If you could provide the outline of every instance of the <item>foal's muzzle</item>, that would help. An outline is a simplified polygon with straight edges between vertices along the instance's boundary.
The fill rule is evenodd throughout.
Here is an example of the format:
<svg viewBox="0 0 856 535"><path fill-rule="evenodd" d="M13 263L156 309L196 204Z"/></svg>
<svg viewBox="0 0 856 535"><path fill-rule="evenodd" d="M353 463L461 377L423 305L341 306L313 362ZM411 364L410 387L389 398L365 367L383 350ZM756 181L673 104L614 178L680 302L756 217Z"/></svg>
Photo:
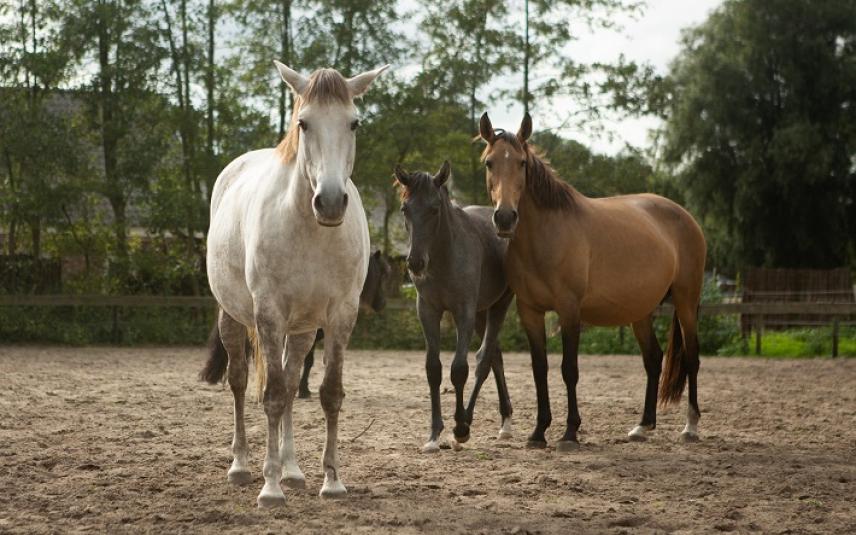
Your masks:
<svg viewBox="0 0 856 535"><path fill-rule="evenodd" d="M412 254L408 256L406 261L408 269L411 273L413 275L417 277L421 276L424 272L427 266L427 260L424 256L420 255L412 255Z"/></svg>
<svg viewBox="0 0 856 535"><path fill-rule="evenodd" d="M312 198L312 206L315 217L318 223L324 226L338 226L343 222L348 203L348 195L343 189L335 190L326 190L320 187Z"/></svg>
<svg viewBox="0 0 856 535"><path fill-rule="evenodd" d="M515 230L519 219L517 209L500 207L494 210L493 222L499 236L502 237L509 237L513 236Z"/></svg>

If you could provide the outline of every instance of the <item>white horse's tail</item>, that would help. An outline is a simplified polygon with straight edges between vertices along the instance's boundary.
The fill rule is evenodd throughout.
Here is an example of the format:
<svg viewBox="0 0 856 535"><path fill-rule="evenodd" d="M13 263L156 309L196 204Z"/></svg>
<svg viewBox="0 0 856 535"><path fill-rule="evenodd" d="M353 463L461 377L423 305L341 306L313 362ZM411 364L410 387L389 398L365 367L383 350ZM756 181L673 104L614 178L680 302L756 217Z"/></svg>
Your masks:
<svg viewBox="0 0 856 535"><path fill-rule="evenodd" d="M266 363L262 357L259 345L259 341L256 329L248 326L247 331L252 357L254 361L256 389L256 401L261 403L266 385L267 375L267 368Z"/></svg>

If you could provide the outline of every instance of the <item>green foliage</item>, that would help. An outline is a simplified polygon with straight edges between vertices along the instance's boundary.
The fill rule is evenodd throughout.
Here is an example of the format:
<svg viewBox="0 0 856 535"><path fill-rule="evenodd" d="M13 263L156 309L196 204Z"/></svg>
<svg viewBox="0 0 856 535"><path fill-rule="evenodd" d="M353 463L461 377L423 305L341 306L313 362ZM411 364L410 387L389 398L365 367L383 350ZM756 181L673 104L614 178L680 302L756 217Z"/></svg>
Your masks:
<svg viewBox="0 0 856 535"><path fill-rule="evenodd" d="M729 0L716 10L705 23L684 33L683 51L674 64L669 77L659 85L660 111L666 119L663 156L679 174L691 207L701 218L711 244L711 262L732 272L745 265L765 265L779 267L833 267L843 265L852 254L856 225L856 176L852 158L856 144L856 106L852 106L856 75L856 3L851 1L773 0Z"/></svg>

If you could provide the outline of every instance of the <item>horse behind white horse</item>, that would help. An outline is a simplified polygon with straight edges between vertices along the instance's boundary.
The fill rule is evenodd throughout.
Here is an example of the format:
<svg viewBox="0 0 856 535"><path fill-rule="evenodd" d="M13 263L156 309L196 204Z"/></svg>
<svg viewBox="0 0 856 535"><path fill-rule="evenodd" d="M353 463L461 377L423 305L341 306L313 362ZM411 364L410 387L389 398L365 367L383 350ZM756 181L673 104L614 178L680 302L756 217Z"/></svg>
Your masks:
<svg viewBox="0 0 856 535"><path fill-rule="evenodd" d="M211 289L220 306L219 329L229 357L228 378L234 397L233 462L227 476L233 484L252 482L244 423L244 401L248 372L243 346L248 327L257 332L256 368L268 425L267 451L263 470L265 482L256 502L261 507L284 505L285 499L279 480L293 488L305 488L305 478L296 461L293 439L292 408L303 360L313 344L317 328L325 329L325 374L318 393L326 418L326 441L323 454L324 481L320 496L337 496L347 492L340 479L337 449L337 422L343 394L342 382L343 354L355 322L370 253L368 225L357 188L350 179L354 163L356 129L359 123L354 102L386 67L346 79L333 69L321 69L306 77L276 61L279 72L296 97L289 132L277 148L249 152L232 161L220 174L213 189L206 264Z"/></svg>

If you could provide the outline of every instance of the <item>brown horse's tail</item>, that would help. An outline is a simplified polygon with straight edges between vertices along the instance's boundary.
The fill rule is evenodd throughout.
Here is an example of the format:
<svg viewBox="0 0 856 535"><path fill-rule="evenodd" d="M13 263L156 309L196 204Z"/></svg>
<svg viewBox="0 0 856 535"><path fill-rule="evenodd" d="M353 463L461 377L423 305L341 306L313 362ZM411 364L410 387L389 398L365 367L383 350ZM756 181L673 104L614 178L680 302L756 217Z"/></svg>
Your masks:
<svg viewBox="0 0 856 535"><path fill-rule="evenodd" d="M684 346L682 330L675 312L669 336L669 342L665 357L665 361L659 388L659 402L662 407L680 401L687 378L687 354Z"/></svg>
<svg viewBox="0 0 856 535"><path fill-rule="evenodd" d="M221 340L218 322L216 320L209 335L208 341L209 357L203 368L199 374L199 379L213 385L223 381L228 365L228 354Z"/></svg>

